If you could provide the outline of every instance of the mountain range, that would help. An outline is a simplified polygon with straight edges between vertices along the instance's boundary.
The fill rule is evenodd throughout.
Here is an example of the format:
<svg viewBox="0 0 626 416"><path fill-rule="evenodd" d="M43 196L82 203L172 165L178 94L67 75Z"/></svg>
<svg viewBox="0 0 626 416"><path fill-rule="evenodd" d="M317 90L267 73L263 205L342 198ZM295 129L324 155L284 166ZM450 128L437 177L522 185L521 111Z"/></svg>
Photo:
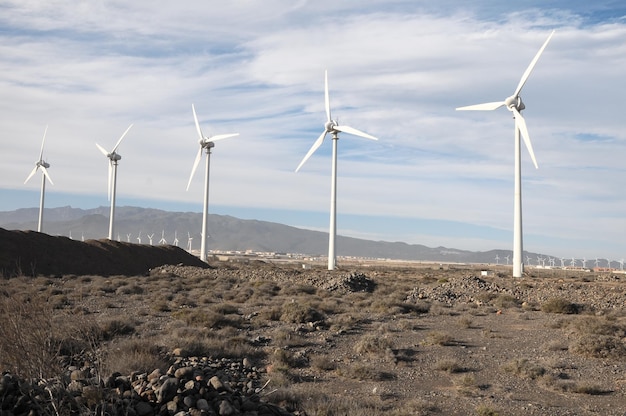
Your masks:
<svg viewBox="0 0 626 416"><path fill-rule="evenodd" d="M226 215L210 214L208 225L210 237L207 244L208 250L296 253L311 256L326 256L328 244L328 233L308 230L272 222L241 219ZM201 214L193 212L172 212L147 208L123 206L116 208L116 228L120 241L139 243L139 235L143 244L149 244L151 235L153 245L158 245L163 237L171 245L177 236L179 247L187 248L191 238L192 250L198 250L200 245ZM505 256L512 258L512 252L508 250L494 250L478 252L442 247L431 248L423 245L399 242L374 241L342 236L338 236L336 243L337 255L369 258L464 263L496 263L496 255L500 264L506 264ZM86 210L68 206L44 209L44 232L51 235L61 235L76 239L102 239L107 235L109 207L100 207ZM37 228L38 208L25 208L12 211L0 212L0 227L10 230L32 230ZM539 254L525 252L524 256L535 260Z"/></svg>

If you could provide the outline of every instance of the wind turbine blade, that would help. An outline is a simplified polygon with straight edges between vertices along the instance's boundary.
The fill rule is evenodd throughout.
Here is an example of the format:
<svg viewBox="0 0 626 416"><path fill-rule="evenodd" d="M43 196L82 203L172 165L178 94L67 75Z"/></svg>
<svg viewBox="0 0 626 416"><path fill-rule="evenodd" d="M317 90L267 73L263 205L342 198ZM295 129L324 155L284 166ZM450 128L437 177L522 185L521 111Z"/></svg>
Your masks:
<svg viewBox="0 0 626 416"><path fill-rule="evenodd" d="M200 140L204 140L205 137L203 136L198 120L195 109L194 104L192 104L192 110L195 122L196 128L200 138Z"/></svg>
<svg viewBox="0 0 626 416"><path fill-rule="evenodd" d="M112 165L113 163L110 159L108 169L108 188L107 186L108 192L108 199L109 201L111 200L112 188L111 190L112 184Z"/></svg>
<svg viewBox="0 0 626 416"><path fill-rule="evenodd" d="M24 182L25 185L35 174L39 166L40 165L36 165L28 176Z"/></svg>
<svg viewBox="0 0 626 416"><path fill-rule="evenodd" d="M321 146L326 135L327 131L324 131L318 138L315 142L296 169L295 172L298 172L299 170L315 151Z"/></svg>
<svg viewBox="0 0 626 416"><path fill-rule="evenodd" d="M515 122L516 128L518 128L520 132L536 169L538 167L530 139L529 133L526 125L525 120L519 111L513 106L513 112L515 116Z"/></svg>
<svg viewBox="0 0 626 416"><path fill-rule="evenodd" d="M43 157L44 146L45 142L46 135L48 127L48 125L46 125L46 126L43 137L42 142L40 153L40 156L39 161L42 161Z"/></svg>
<svg viewBox="0 0 626 416"><path fill-rule="evenodd" d="M220 140L222 140L227 138L234 137L239 135L239 133L236 133L232 134L226 134L216 135L209 138L209 141L214 142Z"/></svg>
<svg viewBox="0 0 626 416"><path fill-rule="evenodd" d="M96 143L97 148L101 151L102 154L108 157L109 152L105 151L107 150L103 148L103 147Z"/></svg>
<svg viewBox="0 0 626 416"><path fill-rule="evenodd" d="M327 117L327 121L330 122L331 120L330 104L329 99L328 81L327 70L325 70L325 108Z"/></svg>
<svg viewBox="0 0 626 416"><path fill-rule="evenodd" d="M191 173L186 190L188 191L189 188L194 175L197 168L200 162L202 155L203 148L201 147L200 147L194 162Z"/></svg>
<svg viewBox="0 0 626 416"><path fill-rule="evenodd" d="M333 128L339 131L358 136L366 138L373 140L377 140L379 139L375 137L356 129L348 126L336 126Z"/></svg>
<svg viewBox="0 0 626 416"><path fill-rule="evenodd" d="M555 32L554 30L553 30L541 48L535 56L526 70L523 75L513 95L515 97L517 97L521 91L541 55L551 39Z"/></svg>
<svg viewBox="0 0 626 416"><path fill-rule="evenodd" d="M116 152L117 149L123 139L131 128L132 128L133 124L131 124L122 135L116 144L111 152L112 153Z"/></svg>
<svg viewBox="0 0 626 416"><path fill-rule="evenodd" d="M502 102L492 102L474 105L459 107L455 109L458 111L468 111L472 110L485 111L491 111L499 108L505 105L505 102L501 101Z"/></svg>
<svg viewBox="0 0 626 416"><path fill-rule="evenodd" d="M47 169L43 166L41 166L42 171L44 175L53 186L54 184L49 175Z"/></svg>

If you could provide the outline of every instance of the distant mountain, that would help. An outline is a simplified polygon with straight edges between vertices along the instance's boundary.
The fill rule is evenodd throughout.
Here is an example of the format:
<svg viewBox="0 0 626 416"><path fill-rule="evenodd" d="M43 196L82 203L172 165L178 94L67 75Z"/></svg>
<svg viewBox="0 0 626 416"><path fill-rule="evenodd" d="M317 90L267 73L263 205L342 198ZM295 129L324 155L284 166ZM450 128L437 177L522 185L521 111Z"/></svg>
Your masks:
<svg viewBox="0 0 626 416"><path fill-rule="evenodd" d="M328 233L307 230L272 222L239 219L231 216L210 214L208 227L210 234L208 250L273 252L282 253L298 253L313 256L323 256L327 255ZM171 212L154 209L134 207L116 207L116 230L121 241L138 242L139 232L143 244L149 244L148 236L152 235L152 244L157 245L163 235L168 244L173 244L176 234L181 248L187 248L188 237L192 237L192 249L197 250L200 246L201 214L189 212ZM512 258L511 250L494 250L483 252L475 252L443 247L430 248L423 245L397 242L373 241L342 236L338 236L336 243L337 255L342 256L467 263L495 263L497 255L501 264L505 264L505 256ZM51 235L61 235L78 239L101 239L107 235L109 207L101 207L85 210L67 206L58 208L46 209L44 215L44 232ZM11 230L32 230L37 228L38 208L0 212L0 227ZM537 253L524 253L533 259L537 258Z"/></svg>

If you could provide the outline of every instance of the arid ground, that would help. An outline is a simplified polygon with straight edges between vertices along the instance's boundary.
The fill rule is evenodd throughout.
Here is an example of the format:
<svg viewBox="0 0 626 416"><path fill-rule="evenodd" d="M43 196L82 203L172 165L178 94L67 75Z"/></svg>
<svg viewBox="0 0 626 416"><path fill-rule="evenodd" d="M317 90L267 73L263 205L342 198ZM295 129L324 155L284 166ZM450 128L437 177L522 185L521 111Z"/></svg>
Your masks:
<svg viewBox="0 0 626 416"><path fill-rule="evenodd" d="M114 374L138 379L159 369L163 375L174 362L223 359L235 370L244 359L250 381L248 392L297 415L626 415L626 312L624 306L626 283L624 274L530 269L522 279L513 279L507 267L485 267L486 275L477 266L382 263L343 264L331 273L321 265L303 268L301 263L239 262L210 261L210 268L166 264L136 276L61 275L12 277L1 280L0 363L3 369L24 378L50 379L60 374L72 374L66 381L76 382L75 369L82 369L102 379ZM229 414L208 411L203 413L181 402L168 407L154 405L146 414ZM65 413L94 413L107 394L92 395L92 399L81 400L79 408ZM235 408L233 414L262 414ZM138 407L127 414L141 414ZM96 388L107 389L106 381Z"/></svg>

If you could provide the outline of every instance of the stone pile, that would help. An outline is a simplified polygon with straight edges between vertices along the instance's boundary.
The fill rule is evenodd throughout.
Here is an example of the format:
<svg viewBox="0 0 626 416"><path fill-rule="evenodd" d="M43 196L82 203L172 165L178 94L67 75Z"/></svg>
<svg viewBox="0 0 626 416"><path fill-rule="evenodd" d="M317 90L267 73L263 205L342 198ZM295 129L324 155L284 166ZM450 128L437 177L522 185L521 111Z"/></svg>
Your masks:
<svg viewBox="0 0 626 416"><path fill-rule="evenodd" d="M81 369L70 367L64 377L46 380L26 381L6 372L0 379L0 414L10 416L46 414L55 415L63 414L72 415L94 414L101 415L150 416L154 415L167 416L228 416L232 415L253 416L275 416L302 415L296 411L289 411L263 400L266 393L260 376L264 371L253 366L249 360L213 359L206 357L179 358L167 371L155 370L150 373L135 373L128 375L116 373L104 378L97 377L95 368L86 367Z"/></svg>

